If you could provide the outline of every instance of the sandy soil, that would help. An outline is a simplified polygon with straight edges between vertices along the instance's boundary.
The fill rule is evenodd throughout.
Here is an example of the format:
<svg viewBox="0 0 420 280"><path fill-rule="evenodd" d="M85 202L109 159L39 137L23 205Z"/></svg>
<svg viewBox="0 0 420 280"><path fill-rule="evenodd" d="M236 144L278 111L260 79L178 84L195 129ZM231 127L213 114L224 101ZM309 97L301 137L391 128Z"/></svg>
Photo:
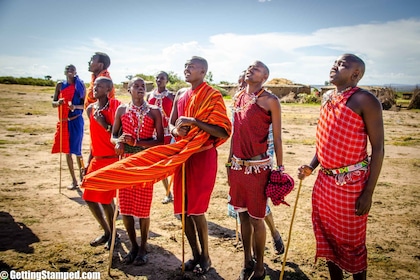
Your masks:
<svg viewBox="0 0 420 280"><path fill-rule="evenodd" d="M65 188L71 182L63 155L62 160L62 188L60 193L59 189L60 157L50 153L56 120L56 110L51 107L53 88L11 85L0 85L0 246L0 270L33 271L68 271L101 272L101 279L112 279L107 275L108 263L108 252L101 247L90 247L89 241L101 234L101 230L82 199L80 191L70 191ZM369 267L367 276L371 279L420 279L420 184L419 180L420 152L419 111L384 111L386 134L386 156L374 198L374 204L369 216L368 235ZM164 190L162 183L156 183L152 210L149 246L149 264L139 267L121 264L121 259L128 250L129 243L121 219L117 219L117 226L122 242L116 249L112 258L111 276L116 279L236 279L241 269L243 255L240 248L235 247L235 220L227 216L226 208L228 188L223 164L227 159L228 143L219 148L219 169L217 181L208 212L210 253L213 265L208 274L200 278L188 273L182 274L179 268L182 261L182 233L180 223L173 215L172 204L162 205ZM287 200L292 206L280 206L272 207L277 227L286 243L293 209L297 198L298 202L287 259L284 279L329 279L324 260L314 264L315 244L310 218L311 210L311 188L316 176L312 176L303 182L299 197L297 197L298 184ZM296 167L311 160L314 150L314 136L319 106L283 105L284 160L286 171L296 178ZM275 255L271 238L268 233L265 256L267 279L279 279L283 257ZM88 126L85 124L86 134L83 150L86 161L89 147ZM185 241L185 261L191 256L189 246ZM129 100L125 94L116 94L122 100Z"/></svg>

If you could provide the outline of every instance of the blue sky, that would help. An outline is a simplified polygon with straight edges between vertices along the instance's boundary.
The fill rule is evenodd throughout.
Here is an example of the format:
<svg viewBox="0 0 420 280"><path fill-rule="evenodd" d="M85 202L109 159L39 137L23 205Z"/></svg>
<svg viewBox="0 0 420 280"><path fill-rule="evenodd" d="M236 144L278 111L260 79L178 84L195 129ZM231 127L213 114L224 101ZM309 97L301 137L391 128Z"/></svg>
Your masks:
<svg viewBox="0 0 420 280"><path fill-rule="evenodd" d="M107 52L111 58L110 74L116 83L126 80L126 76L140 73L152 75L161 70L174 72L183 79L183 67L186 60L194 54L207 58L215 82L223 81L236 82L239 73L255 60L262 60L270 69L270 78L286 78L297 83L310 84L322 84L326 81L332 64L339 55L345 53L355 53L365 61L367 69L361 85L378 85L394 83L407 84L420 84L420 0L355 0L351 1L309 0L104 0L74 0L70 1L54 0L0 0L0 76L31 77L43 77L50 74L55 80L64 78L63 70L65 65L72 63L76 66L80 77L89 83L88 61L95 51Z"/></svg>

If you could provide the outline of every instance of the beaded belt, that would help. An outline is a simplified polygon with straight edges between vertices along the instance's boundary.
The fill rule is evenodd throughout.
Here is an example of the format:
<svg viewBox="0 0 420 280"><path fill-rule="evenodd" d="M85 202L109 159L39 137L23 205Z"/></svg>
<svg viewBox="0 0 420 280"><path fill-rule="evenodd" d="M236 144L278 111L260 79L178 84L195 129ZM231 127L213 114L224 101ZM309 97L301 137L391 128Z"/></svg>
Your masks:
<svg viewBox="0 0 420 280"><path fill-rule="evenodd" d="M145 150L145 148L140 146L131 146L127 144L124 144L124 153L129 154L135 154L143 150Z"/></svg>
<svg viewBox="0 0 420 280"><path fill-rule="evenodd" d="M263 159L253 160L255 159L246 160L238 158L234 155L231 160L232 164L231 169L236 170L242 170L242 167L246 167L245 168L244 174L250 174L254 172L256 173L260 173L260 169L266 170L267 168L271 168L272 166L272 158L270 157Z"/></svg>
<svg viewBox="0 0 420 280"><path fill-rule="evenodd" d="M367 167L369 162L368 159L366 159L362 161L353 165L351 165L343 167L336 169L327 169L321 166L320 169L321 171L327 175L331 176L354 171L358 170L362 168Z"/></svg>

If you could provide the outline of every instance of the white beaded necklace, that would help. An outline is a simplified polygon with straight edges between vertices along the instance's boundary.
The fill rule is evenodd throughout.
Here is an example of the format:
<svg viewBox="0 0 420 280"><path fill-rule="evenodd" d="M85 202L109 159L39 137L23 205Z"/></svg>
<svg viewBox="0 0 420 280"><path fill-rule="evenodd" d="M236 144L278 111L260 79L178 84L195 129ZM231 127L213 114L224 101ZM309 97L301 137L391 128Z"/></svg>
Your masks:
<svg viewBox="0 0 420 280"><path fill-rule="evenodd" d="M236 113L244 111L247 107L253 104L255 104L259 96L263 93L265 89L263 87L262 89L255 93L246 93L250 98L244 105L240 106L238 106L236 105L239 98L241 96L244 94L245 94L245 89L244 89L238 94L234 96L233 101L234 101L233 104L234 104L232 109L233 113Z"/></svg>
<svg viewBox="0 0 420 280"><path fill-rule="evenodd" d="M345 89L338 92L337 91L336 89L327 93L323 95L322 100L322 104L323 106L328 103L330 103L336 100L337 98L353 88L354 87L350 86L346 88Z"/></svg>
<svg viewBox="0 0 420 280"><path fill-rule="evenodd" d="M128 108L129 112L132 112L133 114L130 113L130 121L133 125L134 123L133 115L135 115L137 119L138 123L136 128L135 129L136 140L140 139L140 135L142 131L144 124L143 119L144 121L144 116L149 113L150 109L150 107L147 102L148 101L143 101L142 105L138 106L134 105L131 101L129 104Z"/></svg>
<svg viewBox="0 0 420 280"><path fill-rule="evenodd" d="M94 113L95 115L96 111L99 116L104 116L102 115L102 111L103 111L109 107L109 99L108 99L106 104L101 108L99 108L99 101L96 102L93 107L95 109L95 113Z"/></svg>

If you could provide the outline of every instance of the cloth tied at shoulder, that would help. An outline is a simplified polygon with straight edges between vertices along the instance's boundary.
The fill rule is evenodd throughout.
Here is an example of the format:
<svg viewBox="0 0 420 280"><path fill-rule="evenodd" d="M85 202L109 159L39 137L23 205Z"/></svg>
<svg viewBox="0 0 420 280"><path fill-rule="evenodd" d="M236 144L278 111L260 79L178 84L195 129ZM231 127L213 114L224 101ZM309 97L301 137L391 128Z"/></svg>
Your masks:
<svg viewBox="0 0 420 280"><path fill-rule="evenodd" d="M285 196L289 194L293 190L294 186L294 179L288 174L280 171L272 170L270 176L270 178L265 190L267 198L268 196L274 205L287 204L285 205L291 206L284 200Z"/></svg>

